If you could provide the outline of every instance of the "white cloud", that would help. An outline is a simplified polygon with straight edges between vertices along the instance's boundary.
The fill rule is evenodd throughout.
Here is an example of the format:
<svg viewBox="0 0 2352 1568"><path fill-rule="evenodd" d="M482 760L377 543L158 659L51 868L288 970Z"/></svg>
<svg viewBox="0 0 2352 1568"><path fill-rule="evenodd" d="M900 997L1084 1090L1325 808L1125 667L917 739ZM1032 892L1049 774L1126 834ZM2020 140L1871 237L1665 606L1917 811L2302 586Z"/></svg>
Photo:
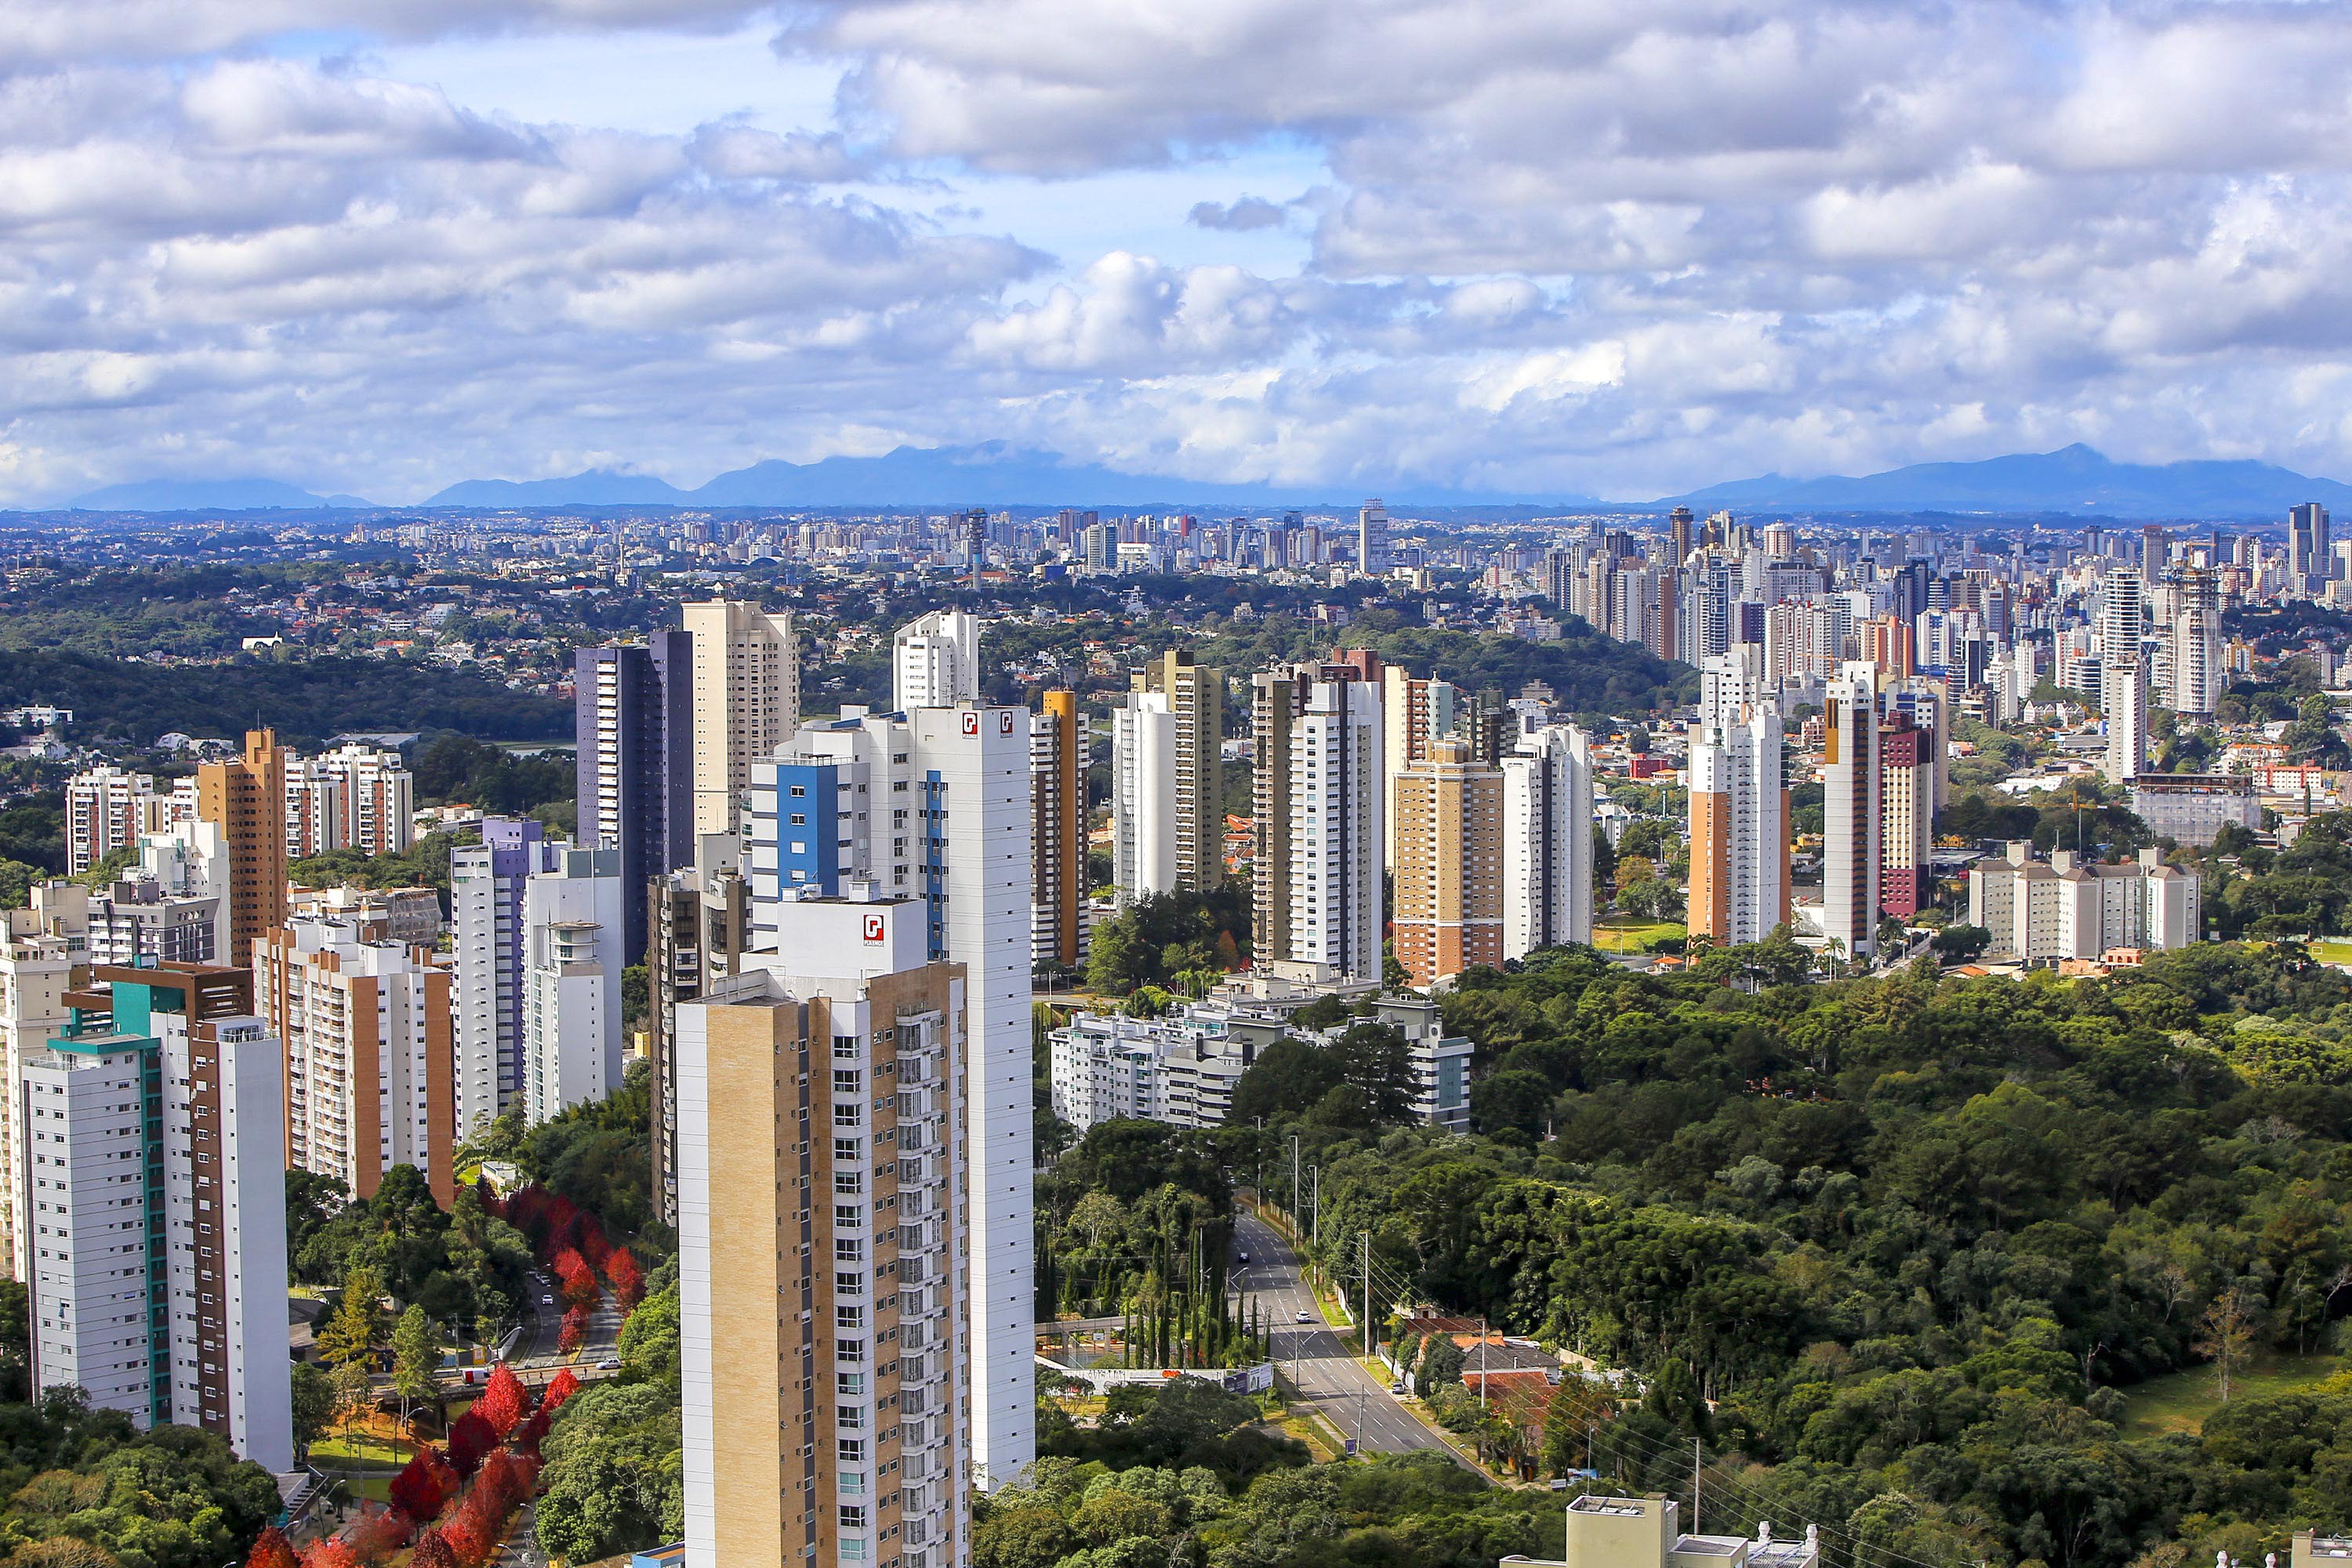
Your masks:
<svg viewBox="0 0 2352 1568"><path fill-rule="evenodd" d="M688 480L757 457L1004 437L1202 479L1428 480L1653 494L1762 468L1813 472L2093 438L2134 458L2229 452L2352 472L2352 5L1899 3L1856 0L1498 0L1471 8L1428 0L846 0L784 12L730 0L242 0L17 1L0 16L0 500L157 470L287 471L388 497L614 452ZM498 90L543 40L567 82Z"/></svg>

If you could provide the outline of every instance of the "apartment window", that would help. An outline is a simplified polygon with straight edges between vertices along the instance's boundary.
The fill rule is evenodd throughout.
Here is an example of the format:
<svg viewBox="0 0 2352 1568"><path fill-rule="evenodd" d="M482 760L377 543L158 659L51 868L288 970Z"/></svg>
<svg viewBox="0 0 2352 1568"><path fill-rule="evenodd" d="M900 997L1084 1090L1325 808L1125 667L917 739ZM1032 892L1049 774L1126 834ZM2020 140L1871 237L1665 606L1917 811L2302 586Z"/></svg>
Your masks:
<svg viewBox="0 0 2352 1568"><path fill-rule="evenodd" d="M834 1091L837 1094L856 1095L862 1093L862 1075L855 1069L836 1069L833 1073Z"/></svg>
<svg viewBox="0 0 2352 1568"><path fill-rule="evenodd" d="M836 1329L850 1330L859 1330L865 1326L866 1313L863 1306L850 1305L838 1305L835 1310Z"/></svg>
<svg viewBox="0 0 2352 1568"><path fill-rule="evenodd" d="M834 1157L836 1162L857 1162L863 1159L862 1144L860 1140L837 1138L834 1142Z"/></svg>
<svg viewBox="0 0 2352 1568"><path fill-rule="evenodd" d="M856 1205L835 1205L833 1222L837 1228L853 1228L862 1226L866 1223L864 1212Z"/></svg>
<svg viewBox="0 0 2352 1568"><path fill-rule="evenodd" d="M862 1397L865 1392L865 1374L861 1372L837 1372L836 1376L836 1387L837 1396L845 1398Z"/></svg>
<svg viewBox="0 0 2352 1568"><path fill-rule="evenodd" d="M862 1505L842 1504L839 1508L839 1525L844 1530L864 1530L866 1525L866 1509Z"/></svg>
<svg viewBox="0 0 2352 1568"><path fill-rule="evenodd" d="M859 1054L857 1038L853 1036L837 1036L834 1037L833 1053L835 1059L856 1060Z"/></svg>
<svg viewBox="0 0 2352 1568"><path fill-rule="evenodd" d="M853 1196L861 1194L863 1190L863 1181L861 1173L855 1172L836 1172L834 1178L836 1195Z"/></svg>
<svg viewBox="0 0 2352 1568"><path fill-rule="evenodd" d="M837 1459L841 1464L851 1465L863 1464L866 1452L866 1445L863 1439L837 1438Z"/></svg>
<svg viewBox="0 0 2352 1568"><path fill-rule="evenodd" d="M863 1262L865 1255L864 1241L859 1238L836 1238L835 1245L835 1254L837 1264Z"/></svg>

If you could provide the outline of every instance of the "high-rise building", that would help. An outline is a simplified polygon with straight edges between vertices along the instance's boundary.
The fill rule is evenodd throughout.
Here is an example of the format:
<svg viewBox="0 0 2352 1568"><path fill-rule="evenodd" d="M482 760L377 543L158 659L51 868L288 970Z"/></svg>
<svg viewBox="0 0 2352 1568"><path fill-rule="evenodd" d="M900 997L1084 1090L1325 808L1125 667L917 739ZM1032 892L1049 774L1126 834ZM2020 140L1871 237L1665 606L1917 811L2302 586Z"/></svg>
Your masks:
<svg viewBox="0 0 2352 1568"><path fill-rule="evenodd" d="M1542 947L1591 942L1593 906L1594 790L1589 739L1580 728L1565 724L1546 726L1518 739L1517 752L1504 758L1504 960L1517 959Z"/></svg>
<svg viewBox="0 0 2352 1568"><path fill-rule="evenodd" d="M1826 934L1841 958L1855 961L1874 954L1880 913L1883 830L1879 704L1875 665L1850 662L1827 689L1823 704L1824 833L1822 908Z"/></svg>
<svg viewBox="0 0 2352 1568"><path fill-rule="evenodd" d="M2308 502L2291 507L2288 523L2287 572L2296 589L2305 595L2315 597L2325 594L2330 572L2330 520L2327 509L2318 502Z"/></svg>
<svg viewBox="0 0 2352 1568"><path fill-rule="evenodd" d="M637 897L622 881L619 850L560 845L553 847L551 865L531 874L524 883L520 931L521 982L520 1084L526 1117L536 1124L570 1107L601 1100L621 1085L623 1072L621 993L625 910Z"/></svg>
<svg viewBox="0 0 2352 1568"><path fill-rule="evenodd" d="M2183 717L2204 718L2213 715L2226 687L2219 582L2211 569L2193 568L2182 573L2170 638L2171 706Z"/></svg>
<svg viewBox="0 0 2352 1568"><path fill-rule="evenodd" d="M1690 862L1688 923L1692 934L1712 937L1720 946L1761 941L1788 919L1790 872L1788 796L1781 766L1782 729L1777 707L1768 699L1728 703L1717 719L1693 726L1688 748Z"/></svg>
<svg viewBox="0 0 2352 1568"><path fill-rule="evenodd" d="M1413 678L1402 668L1387 665L1368 650L1357 650L1350 659L1362 668L1358 678L1375 684L1381 700L1383 772L1379 837L1383 847L1382 868L1393 870L1397 848L1393 819L1394 782L1403 769L1428 757L1433 742L1454 734L1463 718L1459 691L1448 681Z"/></svg>
<svg viewBox="0 0 2352 1568"><path fill-rule="evenodd" d="M894 705L899 712L925 707L947 707L982 696L980 670L981 624L975 616L958 609L930 611L900 628L893 639Z"/></svg>
<svg viewBox="0 0 2352 1568"><path fill-rule="evenodd" d="M1397 842L1392 931L1395 954L1415 986L1423 989L1474 966L1500 967L1505 956L1505 788L1502 772L1474 754L1467 742L1447 738L1432 742L1428 756L1395 772L1392 829Z"/></svg>
<svg viewBox="0 0 2352 1568"><path fill-rule="evenodd" d="M1676 506L1669 514L1668 523L1667 560L1669 564L1678 566L1687 559L1692 551L1695 516L1688 506Z"/></svg>
<svg viewBox="0 0 2352 1568"><path fill-rule="evenodd" d="M1177 890L1179 798L1177 771L1178 723L1165 693L1135 691L1112 710L1111 812L1114 885L1120 905Z"/></svg>
<svg viewBox="0 0 2352 1568"><path fill-rule="evenodd" d="M250 970L176 966L95 970L89 984L65 994L69 1020L40 1045L21 1051L7 1108L20 1160L16 1253L26 1287L33 1388L80 1387L95 1406L123 1411L142 1429L171 1423L221 1435L239 1456L281 1473L292 1468L290 1384L287 1347L283 1045L253 1011Z"/></svg>
<svg viewBox="0 0 2352 1568"><path fill-rule="evenodd" d="M553 868L556 846L545 841L543 826L535 820L490 817L483 821L480 845L455 848L451 862L452 946L456 960L454 1081L457 1134L461 1139L494 1120L520 1090L523 1025L525 887L532 875Z"/></svg>
<svg viewBox="0 0 2352 1568"><path fill-rule="evenodd" d="M2146 606L2138 579L2119 574L2110 575L2102 585L2104 596L2098 624L2101 666L2099 696L2107 741L2104 770L2111 780L2126 784L2145 768L2148 678L2142 647L2147 630Z"/></svg>
<svg viewBox="0 0 2352 1568"><path fill-rule="evenodd" d="M751 946L750 885L742 874L738 837L709 834L699 840L694 866L653 879L649 885L649 1005L650 1107L654 1201L665 1224L677 1227L677 1109L674 1094L677 1007L732 975Z"/></svg>
<svg viewBox="0 0 2352 1568"><path fill-rule="evenodd" d="M1933 902L1933 876L1931 861L1936 787L1936 759L1942 748L1938 733L1917 723L1910 713L1898 709L1884 716L1879 732L1881 832L1879 907L1883 915L1908 920Z"/></svg>
<svg viewBox="0 0 2352 1568"><path fill-rule="evenodd" d="M1034 821L1035 870L1032 903L1033 963L1066 970L1075 969L1084 961L1088 815L1087 798L1087 727L1074 690L1053 689L1043 692L1041 711L1031 718L1031 767Z"/></svg>
<svg viewBox="0 0 2352 1568"><path fill-rule="evenodd" d="M653 879L689 863L695 854L691 745L694 639L684 630L656 631L644 642L579 649L575 672L576 787L578 835L583 845L619 850L622 880L630 892L624 924L624 952L631 962L646 952L646 910L635 893Z"/></svg>
<svg viewBox="0 0 2352 1568"><path fill-rule="evenodd" d="M748 784L751 766L792 737L800 723L799 646L791 612L767 613L741 601L719 600L682 605L682 623L692 641L691 766L695 833L738 832L742 795Z"/></svg>
<svg viewBox="0 0 2352 1568"><path fill-rule="evenodd" d="M1388 512L1381 500L1367 500L1360 509L1358 533L1358 562L1360 570L1367 575L1385 575L1391 565Z"/></svg>
<svg viewBox="0 0 2352 1568"><path fill-rule="evenodd" d="M2137 860L2118 865L2084 864L2072 852L2053 852L2046 861L2032 858L2030 843L2011 842L2000 858L1978 861L1969 869L1969 921L1991 933L1990 953L2032 962L2100 958L2116 950L2176 949L2202 942L2201 888L2196 875L2163 864L2159 849L2142 849Z"/></svg>
<svg viewBox="0 0 2352 1568"><path fill-rule="evenodd" d="M227 860L227 950L222 961L241 967L252 964L254 943L284 922L289 903L284 814L289 752L278 743L273 730L247 731L239 759L201 764L197 773L197 816L221 831Z"/></svg>
<svg viewBox="0 0 2352 1568"><path fill-rule="evenodd" d="M297 917L256 945L256 1008L285 1045L288 1061L285 1143L289 1166L337 1178L355 1198L372 1198L389 1167L405 1163L419 1171L445 1207L454 1199L451 977L426 949L386 939L378 921Z"/></svg>
<svg viewBox="0 0 2352 1568"><path fill-rule="evenodd" d="M1027 1284L966 1270L964 1172L977 1183L987 1154L965 1145L966 1097L979 1083L966 1053L969 988L962 966L930 959L929 910L918 897L795 901L781 910L782 949L679 1009L676 1089L679 1103L679 1295L685 1542L691 1562L958 1568L970 1561L971 1434L981 1443L992 1435L969 1418L977 1383L994 1370L1034 1382L1026 1352L974 1366L973 1356L1001 1353L964 1324L977 1314L966 1295L1026 1293ZM981 1458L987 1480L1013 1479Z"/></svg>
<svg viewBox="0 0 2352 1568"><path fill-rule="evenodd" d="M1256 774L1254 848L1255 952L1261 958L1320 963L1349 977L1378 981L1381 973L1381 868L1379 855L1383 718L1379 686L1348 666L1290 666L1254 677L1253 721Z"/></svg>
<svg viewBox="0 0 2352 1568"><path fill-rule="evenodd" d="M93 870L109 854L135 848L142 836L163 830L174 814L173 791L156 792L153 777L103 764L75 774L67 782L64 833L68 877L80 877Z"/></svg>
<svg viewBox="0 0 2352 1568"><path fill-rule="evenodd" d="M751 877L753 884L752 942L756 952L783 952L783 917L794 899L859 892L920 899L930 937L927 958L966 967L970 1048L965 1135L970 1154L966 1187L974 1462L990 1489L1017 1481L1034 1459L1031 1044L1033 837L1029 716L1024 710L969 705L882 717L846 708L838 721L804 726L787 754L754 767ZM811 833L793 818L829 826Z"/></svg>
<svg viewBox="0 0 2352 1568"><path fill-rule="evenodd" d="M1190 650L1170 650L1131 677L1132 691L1162 695L1175 721L1175 871L1177 887L1198 890L1212 888L1223 879L1224 811L1222 752L1225 679L1222 670L1196 664Z"/></svg>
<svg viewBox="0 0 2352 1568"><path fill-rule="evenodd" d="M286 760L286 841L289 858L302 858L352 847L371 855L404 852L412 846L414 834L413 778L399 752L352 742L318 758L305 759L289 752Z"/></svg>
<svg viewBox="0 0 2352 1568"><path fill-rule="evenodd" d="M31 1167L18 1143L22 1118L17 1114L19 1068L28 1054L46 1050L48 1040L72 1022L66 998L83 965L79 955L63 936L17 930L15 918L26 911L11 911L9 936L0 947L0 1095L8 1102L0 1109L0 1276L23 1282L26 1278L26 1257L19 1249L26 1214L20 1202Z"/></svg>

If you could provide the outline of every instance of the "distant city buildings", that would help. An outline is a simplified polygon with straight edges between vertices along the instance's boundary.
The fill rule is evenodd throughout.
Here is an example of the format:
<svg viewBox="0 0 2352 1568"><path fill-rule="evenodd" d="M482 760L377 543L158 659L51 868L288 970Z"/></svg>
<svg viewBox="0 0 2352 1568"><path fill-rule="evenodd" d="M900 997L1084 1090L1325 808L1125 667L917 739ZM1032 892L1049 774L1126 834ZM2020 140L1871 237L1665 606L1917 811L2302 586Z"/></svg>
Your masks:
<svg viewBox="0 0 2352 1568"><path fill-rule="evenodd" d="M2203 941L2200 886L2196 876L2162 864L2158 851L2145 850L2134 860L2115 866L2084 861L2063 850L2036 860L2026 843L2011 843L2002 858L1979 862L1969 870L1969 922L1992 933L1987 955L2028 961L2099 960L2120 951L2182 948Z"/></svg>

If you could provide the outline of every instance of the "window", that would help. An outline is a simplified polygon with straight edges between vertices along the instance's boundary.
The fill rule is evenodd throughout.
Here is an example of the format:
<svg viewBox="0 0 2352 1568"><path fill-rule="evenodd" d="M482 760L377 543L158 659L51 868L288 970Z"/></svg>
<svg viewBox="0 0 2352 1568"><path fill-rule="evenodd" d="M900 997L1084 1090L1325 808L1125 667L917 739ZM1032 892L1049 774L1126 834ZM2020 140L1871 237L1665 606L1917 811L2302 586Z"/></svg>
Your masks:
<svg viewBox="0 0 2352 1568"><path fill-rule="evenodd" d="M834 1142L834 1157L836 1162L858 1162L863 1160L862 1143L858 1139L836 1138Z"/></svg>
<svg viewBox="0 0 2352 1568"><path fill-rule="evenodd" d="M856 1095L862 1092L862 1075L855 1069L836 1069L833 1073L834 1091L837 1094Z"/></svg>
<svg viewBox="0 0 2352 1568"><path fill-rule="evenodd" d="M856 1060L859 1054L857 1038L853 1036L835 1036L834 1039L833 1053L835 1059Z"/></svg>
<svg viewBox="0 0 2352 1568"><path fill-rule="evenodd" d="M854 1228L863 1226L866 1220L862 1209L855 1205L836 1205L835 1208L834 1222L837 1228Z"/></svg>
<svg viewBox="0 0 2352 1568"><path fill-rule="evenodd" d="M865 1310L862 1306L844 1305L835 1308L836 1329L858 1330L864 1327L866 1320Z"/></svg>
<svg viewBox="0 0 2352 1568"><path fill-rule="evenodd" d="M836 1372L836 1388L838 1396L846 1398L862 1397L865 1392L865 1374L861 1372Z"/></svg>
<svg viewBox="0 0 2352 1568"><path fill-rule="evenodd" d="M862 1505L842 1504L839 1508L839 1524L842 1529L863 1531L866 1524L866 1509Z"/></svg>
<svg viewBox="0 0 2352 1568"><path fill-rule="evenodd" d="M836 1195L853 1196L861 1194L863 1190L863 1176L857 1172L836 1172L834 1178Z"/></svg>
<svg viewBox="0 0 2352 1568"><path fill-rule="evenodd" d="M803 785L791 785L789 793L792 797L804 797L807 793L806 787Z"/></svg>
<svg viewBox="0 0 2352 1568"><path fill-rule="evenodd" d="M855 1465L864 1463L866 1445L863 1439L837 1438L837 1458L840 1463Z"/></svg>

